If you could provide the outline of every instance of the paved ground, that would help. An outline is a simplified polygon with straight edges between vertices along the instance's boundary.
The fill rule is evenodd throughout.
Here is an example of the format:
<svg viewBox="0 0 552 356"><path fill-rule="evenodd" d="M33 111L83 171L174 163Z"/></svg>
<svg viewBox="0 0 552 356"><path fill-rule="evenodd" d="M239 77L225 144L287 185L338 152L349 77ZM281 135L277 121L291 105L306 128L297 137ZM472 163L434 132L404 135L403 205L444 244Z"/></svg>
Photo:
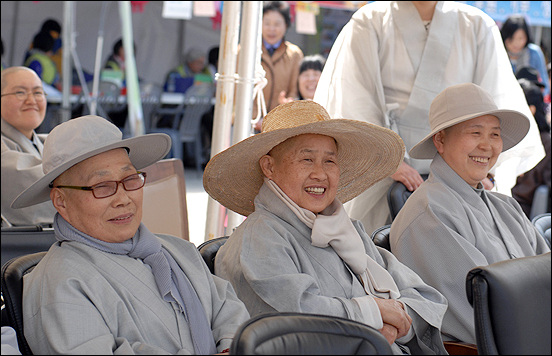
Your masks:
<svg viewBox="0 0 552 356"><path fill-rule="evenodd" d="M186 192L187 191L186 197L188 210L188 220L190 236L190 241L194 243L197 247L204 241L206 216L207 212L207 207L208 195L203 188L202 173L190 167L185 167Z"/></svg>

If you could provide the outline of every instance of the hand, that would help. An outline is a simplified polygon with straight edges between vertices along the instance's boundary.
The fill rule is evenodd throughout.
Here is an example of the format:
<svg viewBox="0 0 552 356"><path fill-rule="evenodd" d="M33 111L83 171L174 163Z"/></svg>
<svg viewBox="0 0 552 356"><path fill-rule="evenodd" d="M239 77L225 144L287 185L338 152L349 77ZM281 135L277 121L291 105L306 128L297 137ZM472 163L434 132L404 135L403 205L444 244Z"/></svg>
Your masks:
<svg viewBox="0 0 552 356"><path fill-rule="evenodd" d="M390 345L394 343L397 338L398 330L393 326L389 324L384 323L382 328L378 330L382 333L382 334L387 340Z"/></svg>
<svg viewBox="0 0 552 356"><path fill-rule="evenodd" d="M284 104L289 102L294 101L294 98L290 97L286 97L286 93L285 91L281 91L279 94L278 99L279 104Z"/></svg>
<svg viewBox="0 0 552 356"><path fill-rule="evenodd" d="M391 176L391 178L404 184L409 191L413 191L419 187L424 181L420 174L413 168L403 161L400 165L396 172Z"/></svg>
<svg viewBox="0 0 552 356"><path fill-rule="evenodd" d="M493 182L487 177L485 177L481 182L485 190L492 190L494 186Z"/></svg>
<svg viewBox="0 0 552 356"><path fill-rule="evenodd" d="M407 314L403 307L403 304L395 300L391 299L383 299L374 297L374 299L379 308L384 324L389 324L397 329L397 334L396 339L405 336L408 332L410 328L412 321L411 317Z"/></svg>

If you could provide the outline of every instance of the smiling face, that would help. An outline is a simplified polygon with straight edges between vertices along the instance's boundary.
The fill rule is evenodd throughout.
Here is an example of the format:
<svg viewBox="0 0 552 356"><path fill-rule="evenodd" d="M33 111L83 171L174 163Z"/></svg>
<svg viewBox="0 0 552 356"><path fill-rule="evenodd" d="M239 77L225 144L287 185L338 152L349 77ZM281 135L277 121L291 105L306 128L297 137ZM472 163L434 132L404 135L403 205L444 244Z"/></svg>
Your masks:
<svg viewBox="0 0 552 356"><path fill-rule="evenodd" d="M142 218L143 189L126 191L120 183L114 195L100 199L96 199L91 191L78 190L62 188L52 188L50 195L54 205L62 217L78 230L102 241L118 243L132 238L138 229ZM87 159L77 164L66 171L54 181L54 185L89 186L106 181L119 181L137 172L131 162L125 149L119 148L102 153Z"/></svg>
<svg viewBox="0 0 552 356"><path fill-rule="evenodd" d="M313 134L303 134L289 139L272 149L269 154L262 157L259 162L265 176L275 182L297 205L314 213L320 213L333 202L336 196L340 173L337 157L337 146L335 141L332 137Z"/></svg>
<svg viewBox="0 0 552 356"><path fill-rule="evenodd" d="M38 101L32 93L38 91L43 91L41 80L33 70L26 68L20 69L7 69L7 74L2 72L2 95L21 91L29 94L24 100L20 100L14 95L6 95L1 97L1 115L3 119L18 130L28 138L31 139L33 130L40 126L45 116L47 104L46 100Z"/></svg>
<svg viewBox="0 0 552 356"><path fill-rule="evenodd" d="M503 141L501 135L500 122L497 117L490 115L485 115L473 119L462 122L439 132L433 136L433 141L439 153L451 168L471 186L476 188L481 181L486 177L489 171L497 161L499 155L502 151L503 145Z"/></svg>
<svg viewBox="0 0 552 356"><path fill-rule="evenodd" d="M321 71L313 69L308 69L299 74L298 83L299 91L303 99L313 99L316 89L319 80L321 75Z"/></svg>

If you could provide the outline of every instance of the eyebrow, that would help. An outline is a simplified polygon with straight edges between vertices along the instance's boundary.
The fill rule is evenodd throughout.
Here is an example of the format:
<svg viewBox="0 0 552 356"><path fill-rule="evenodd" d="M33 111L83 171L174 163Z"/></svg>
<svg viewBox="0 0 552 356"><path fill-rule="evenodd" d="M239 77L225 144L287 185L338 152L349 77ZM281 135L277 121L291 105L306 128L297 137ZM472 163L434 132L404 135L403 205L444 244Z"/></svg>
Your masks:
<svg viewBox="0 0 552 356"><path fill-rule="evenodd" d="M300 149L300 153L313 153L319 150L315 150L306 148L301 150ZM338 154L337 153L336 151L324 151L325 154L334 156Z"/></svg>
<svg viewBox="0 0 552 356"><path fill-rule="evenodd" d="M27 87L25 86L19 85L17 85L12 88L14 89L27 89ZM41 86L35 86L31 88L31 90L38 89L43 89L43 87Z"/></svg>
<svg viewBox="0 0 552 356"><path fill-rule="evenodd" d="M89 181L95 177L103 177L110 174L112 172L105 170L101 170L93 172L87 177L87 181ZM131 171L133 168L133 166L129 164L121 168L121 171L125 172L126 171Z"/></svg>

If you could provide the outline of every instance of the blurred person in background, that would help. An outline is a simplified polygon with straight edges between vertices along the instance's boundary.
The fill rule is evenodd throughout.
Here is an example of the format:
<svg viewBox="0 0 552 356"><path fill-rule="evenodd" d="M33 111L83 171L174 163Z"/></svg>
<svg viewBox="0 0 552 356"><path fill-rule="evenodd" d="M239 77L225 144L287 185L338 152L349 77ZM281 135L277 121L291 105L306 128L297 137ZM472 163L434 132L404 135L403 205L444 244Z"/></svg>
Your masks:
<svg viewBox="0 0 552 356"><path fill-rule="evenodd" d="M285 40L285 36L291 25L291 21L289 5L284 1L266 1L263 6L262 27L262 47L261 64L264 70L267 83L263 90L263 94L266 105L267 113L280 104L279 97L287 97L296 98L298 94L297 84L299 72L300 63L304 56L301 48L290 42ZM260 132L262 123L262 116L259 121L255 124L255 132ZM256 117L259 109L255 100L253 111L254 118Z"/></svg>
<svg viewBox="0 0 552 356"><path fill-rule="evenodd" d="M539 72L540 80L545 86L544 93L545 96L549 94L550 88L548 81L548 74L546 68L546 62L541 48L533 42L530 28L528 23L523 15L510 15L501 26L501 35L511 63L515 74L520 68L529 66L534 68Z"/></svg>
<svg viewBox="0 0 552 356"><path fill-rule="evenodd" d="M319 54L305 56L300 64L297 86L297 91L298 95L297 98L285 97L284 92L281 92L279 98L279 103L282 104L294 100L312 100L314 96L317 85L324 66L325 60L323 56Z"/></svg>
<svg viewBox="0 0 552 356"><path fill-rule="evenodd" d="M544 102L540 87L532 81L525 79L518 79L523 90L531 111L539 129L541 140L545 149L546 155L534 168L517 177L516 185L512 188L512 195L518 202L521 206L527 217L531 217L531 209L535 192L539 186L544 185L548 187L549 194L547 200L548 212L550 212L551 202L550 192L552 192L551 185L552 166L551 161L551 138L550 125L546 118L546 106Z"/></svg>
<svg viewBox="0 0 552 356"><path fill-rule="evenodd" d="M30 68L36 72L43 82L54 87L59 90L61 86L60 76L55 63L52 58L55 40L48 32L40 32L33 38L33 47L30 51L28 56L24 64L25 66Z"/></svg>

